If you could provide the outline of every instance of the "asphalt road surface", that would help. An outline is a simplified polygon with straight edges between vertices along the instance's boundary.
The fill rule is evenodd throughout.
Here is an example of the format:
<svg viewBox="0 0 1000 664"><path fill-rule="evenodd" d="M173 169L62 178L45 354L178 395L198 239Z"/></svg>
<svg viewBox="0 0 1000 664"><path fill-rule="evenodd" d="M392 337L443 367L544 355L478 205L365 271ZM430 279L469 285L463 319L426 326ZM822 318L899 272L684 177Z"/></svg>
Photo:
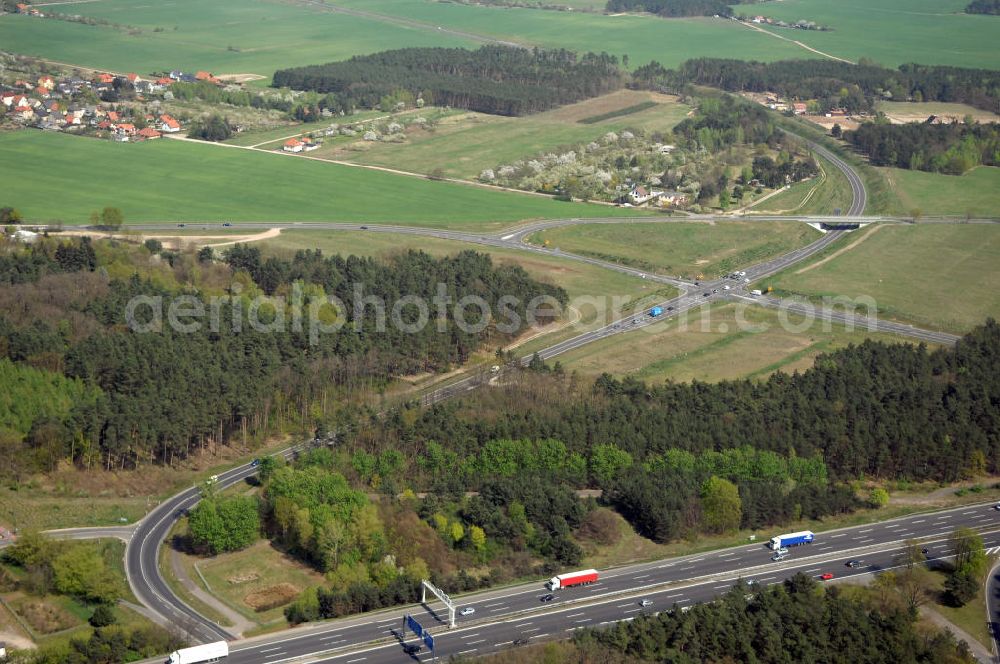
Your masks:
<svg viewBox="0 0 1000 664"><path fill-rule="evenodd" d="M829 572L839 579L882 571L894 567L904 541L921 540L931 562L949 554L947 539L956 527L970 527L984 533L986 547L1000 546L1000 513L989 503L909 516L878 523L817 533L814 544L792 547L788 559L774 563L765 541L776 533L762 533L756 543L604 571L596 584L556 591L551 602L540 601L548 592L540 582L453 598L460 608L471 607L476 611L470 616L458 617L458 627L449 631L443 603L416 605L319 624L261 638L247 644L235 644L227 661L236 664L288 661L310 656L310 661L337 662L404 662L409 660L395 634L403 634L402 617L409 613L434 634L438 658L459 654L484 654L513 646L513 640L560 637L579 627L592 627L650 612L707 601L727 591L739 578L754 580L763 585L777 583L799 571L814 576ZM854 569L846 567L847 560L860 560L863 566ZM638 605L641 598L654 602L649 608ZM406 640L413 644L417 639L410 632ZM420 659L429 659L425 648ZM376 642L388 638L389 645Z"/></svg>
<svg viewBox="0 0 1000 664"><path fill-rule="evenodd" d="M169 587L161 575L158 565L160 546L177 520L198 503L201 497L199 487L192 487L164 501L135 526L134 533L126 545L125 566L129 584L139 601L154 612L162 616L171 624L187 633L197 641L205 642L223 639L231 640L236 637L214 622L202 616L180 599ZM239 483L256 474L256 468L249 463L218 474L217 486L221 489ZM294 447L279 453L287 457L293 455Z"/></svg>

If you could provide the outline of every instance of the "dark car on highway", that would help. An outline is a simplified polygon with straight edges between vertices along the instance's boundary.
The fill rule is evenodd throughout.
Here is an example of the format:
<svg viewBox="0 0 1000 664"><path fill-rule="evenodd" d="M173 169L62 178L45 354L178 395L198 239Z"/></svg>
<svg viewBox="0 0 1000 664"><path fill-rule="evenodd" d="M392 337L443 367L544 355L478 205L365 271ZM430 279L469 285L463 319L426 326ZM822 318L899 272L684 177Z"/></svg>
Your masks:
<svg viewBox="0 0 1000 664"><path fill-rule="evenodd" d="M853 568L858 568L863 566L861 561L859 560L851 560L846 563L846 567Z"/></svg>
<svg viewBox="0 0 1000 664"><path fill-rule="evenodd" d="M543 602L548 602L553 600L555 596L554 595L550 593L551 594L547 594L540 597L540 601Z"/></svg>

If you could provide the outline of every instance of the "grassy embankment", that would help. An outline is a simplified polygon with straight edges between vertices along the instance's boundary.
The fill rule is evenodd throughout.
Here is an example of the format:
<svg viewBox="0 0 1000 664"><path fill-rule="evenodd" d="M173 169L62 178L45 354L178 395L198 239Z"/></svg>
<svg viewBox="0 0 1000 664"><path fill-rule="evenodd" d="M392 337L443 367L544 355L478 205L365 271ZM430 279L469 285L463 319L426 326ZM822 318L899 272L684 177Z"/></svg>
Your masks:
<svg viewBox="0 0 1000 664"><path fill-rule="evenodd" d="M992 285L1000 265L1000 226L977 224L917 225L874 225L849 235L805 264L796 265L763 282L762 286L772 285L778 293L816 298L840 295L850 297L868 296L874 299L880 316L934 329L964 332L988 317L1000 315L1000 294Z"/></svg>

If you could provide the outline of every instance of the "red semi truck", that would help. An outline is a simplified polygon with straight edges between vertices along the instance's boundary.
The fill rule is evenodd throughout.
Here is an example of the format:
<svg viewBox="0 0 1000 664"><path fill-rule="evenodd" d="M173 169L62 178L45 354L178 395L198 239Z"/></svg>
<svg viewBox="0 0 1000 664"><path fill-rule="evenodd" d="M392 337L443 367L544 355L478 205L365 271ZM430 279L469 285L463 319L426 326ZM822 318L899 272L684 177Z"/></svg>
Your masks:
<svg viewBox="0 0 1000 664"><path fill-rule="evenodd" d="M589 569L581 571L559 575L551 578L545 585L551 590L556 590L569 587L593 583L597 582L599 574L596 570Z"/></svg>

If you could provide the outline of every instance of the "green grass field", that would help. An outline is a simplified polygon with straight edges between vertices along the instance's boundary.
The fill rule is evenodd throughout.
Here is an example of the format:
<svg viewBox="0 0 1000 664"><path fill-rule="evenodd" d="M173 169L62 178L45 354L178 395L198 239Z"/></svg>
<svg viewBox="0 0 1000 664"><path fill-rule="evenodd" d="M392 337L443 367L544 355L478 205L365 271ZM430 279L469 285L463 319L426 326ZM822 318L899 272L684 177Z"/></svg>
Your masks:
<svg viewBox="0 0 1000 664"><path fill-rule="evenodd" d="M300 592L308 587L319 585L324 581L323 575L275 549L266 541L259 541L245 550L222 554L209 559L200 559L195 563L214 594L246 617L258 623L283 621L283 605L259 611L253 609L261 599L271 596L283 598L282 591L291 592L291 587L281 587L281 584L287 584Z"/></svg>
<svg viewBox="0 0 1000 664"><path fill-rule="evenodd" d="M762 283L772 285L780 292L814 297L841 295L853 298L866 295L874 298L880 316L932 328L960 332L966 331L989 316L1000 317L1000 292L991 284L1000 272L1000 225L955 224L951 225L878 225L850 235L840 242L835 249L806 265L797 265Z"/></svg>
<svg viewBox="0 0 1000 664"><path fill-rule="evenodd" d="M729 20L710 18L692 18L665 20L647 16L611 16L593 13L545 11L531 9L503 8L408 0L335 0L333 4L417 20L430 25L487 35L528 45L596 52L604 51L618 56L628 54L631 68L656 60L668 67L691 58L710 56L763 60L816 57L816 55L798 47L746 29Z"/></svg>
<svg viewBox="0 0 1000 664"><path fill-rule="evenodd" d="M550 199L384 173L261 152L164 139L137 144L126 144L29 130L0 135L0 152L4 153L0 173L5 186L4 204L19 208L30 222L60 219L68 224L86 223L90 211L111 205L122 208L127 222L154 221L278 221L311 220L380 222L487 229L499 228L511 222L530 218L620 215L630 211L604 206L559 202Z"/></svg>
<svg viewBox="0 0 1000 664"><path fill-rule="evenodd" d="M101 0L55 8L65 13L75 13L143 29L136 37L114 28L12 15L0 16L0 42L5 50L83 66L144 73L174 69L209 70L217 74L257 74L269 77L278 68L334 61L359 54L407 46L473 46L473 42L451 36L284 2L240 0L177 0L167 3L152 3L141 0Z"/></svg>
<svg viewBox="0 0 1000 664"><path fill-rule="evenodd" d="M924 215L991 217L1000 217L1000 167L978 167L960 176L956 176L892 168L877 169L886 179L898 202L893 212L900 215L910 215L917 209Z"/></svg>
<svg viewBox="0 0 1000 664"><path fill-rule="evenodd" d="M346 146L341 143L333 147L317 150L316 155L425 173L439 168L449 177L475 178L484 169L530 157L541 152L596 139L611 131L619 131L626 128L640 128L652 131L669 131L691 110L688 106L677 103L674 97L642 91L624 90L538 114L517 118L464 113L443 119L433 132L407 127L407 143L374 143L357 140ZM659 101L657 107L591 124L580 124L578 120L609 111L623 108L652 99Z"/></svg>
<svg viewBox="0 0 1000 664"><path fill-rule="evenodd" d="M1000 49L996 48L1000 27L995 17L963 14L966 0L841 0L837 2L826 0L785 0L777 3L769 3L746 14L758 13L792 22L802 19L814 21L832 28L830 32L767 28L776 33L836 56L856 61L860 57L871 58L883 65L893 67L910 62L994 69L1000 68Z"/></svg>
<svg viewBox="0 0 1000 664"><path fill-rule="evenodd" d="M630 54L633 66L655 59L672 66L690 57L714 55L770 60L793 56L810 57L809 52L719 19L688 19L665 21L633 16L611 17L593 13L506 9L403 0L344 2L345 6L386 15L390 19L351 16L309 6L275 1L215 0L210 3L180 0L165 5L138 0L99 0L72 5L71 12L141 29L140 35L109 27L11 15L0 17L0 41L6 50L68 63L114 70L146 72L175 69L210 70L218 74L254 73L268 77L278 68L327 62L355 55L408 46L476 46L477 42L439 30L438 26L543 46ZM392 19L400 18L417 22L406 26Z"/></svg>
<svg viewBox="0 0 1000 664"><path fill-rule="evenodd" d="M566 368L592 376L606 371L620 377L629 376L651 383L667 380L684 381L697 380L711 382L742 378L765 378L776 371L793 372L811 367L816 356L870 338L899 342L901 338L858 330L849 332L840 326L826 326L818 320L804 330L797 328L803 321L800 316L790 315L786 318L792 326L784 326L778 312L753 305L721 304L690 311L686 318L665 319L663 323L599 341L559 357Z"/></svg>
<svg viewBox="0 0 1000 664"><path fill-rule="evenodd" d="M597 257L668 275L690 278L711 278L770 258L809 243L819 237L818 232L802 222L719 222L711 224L699 222L672 222L667 223L605 224L587 224L549 229L532 235L532 242L571 252Z"/></svg>

